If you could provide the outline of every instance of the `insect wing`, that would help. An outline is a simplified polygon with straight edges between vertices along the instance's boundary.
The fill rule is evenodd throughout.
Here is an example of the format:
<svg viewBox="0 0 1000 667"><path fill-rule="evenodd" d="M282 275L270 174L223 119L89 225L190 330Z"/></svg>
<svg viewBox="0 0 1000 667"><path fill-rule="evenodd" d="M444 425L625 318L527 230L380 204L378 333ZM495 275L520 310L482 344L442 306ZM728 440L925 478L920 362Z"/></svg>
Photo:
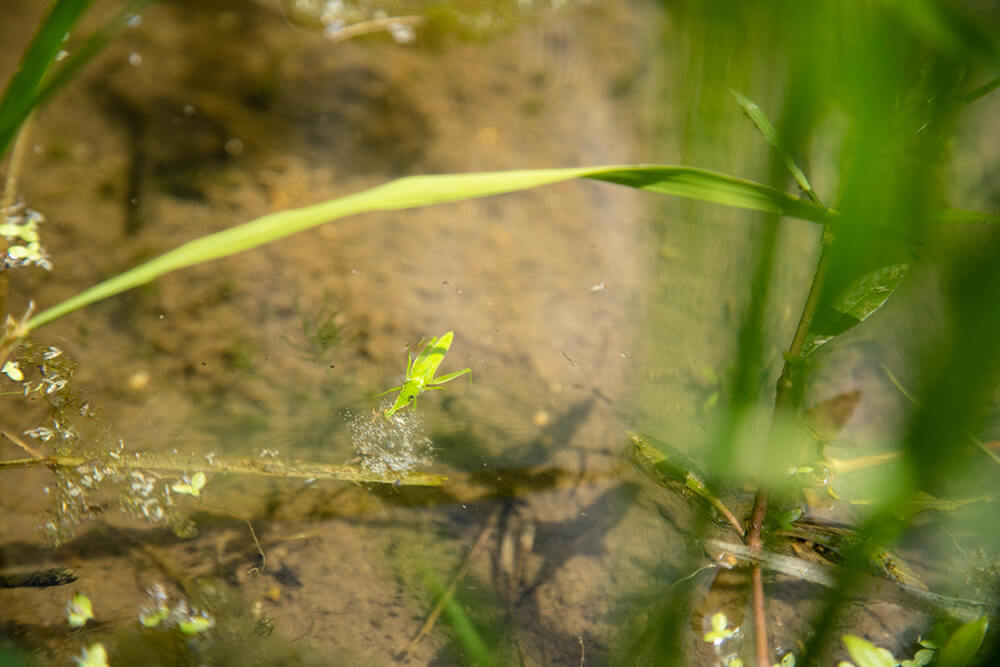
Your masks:
<svg viewBox="0 0 1000 667"><path fill-rule="evenodd" d="M432 380L451 345L454 337L453 331L450 331L437 338L431 338L427 345L413 362L410 373L411 378L423 377L426 382Z"/></svg>

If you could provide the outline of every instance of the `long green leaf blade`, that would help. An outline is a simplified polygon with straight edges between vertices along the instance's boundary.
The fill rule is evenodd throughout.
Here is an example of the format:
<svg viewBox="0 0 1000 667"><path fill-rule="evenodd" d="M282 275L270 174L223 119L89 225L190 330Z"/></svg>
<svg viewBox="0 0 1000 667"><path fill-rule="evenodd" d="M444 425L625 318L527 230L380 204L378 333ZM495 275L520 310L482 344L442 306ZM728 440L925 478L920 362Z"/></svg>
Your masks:
<svg viewBox="0 0 1000 667"><path fill-rule="evenodd" d="M74 310L148 282L172 271L242 252L339 218L368 211L387 211L426 206L512 192L577 178L587 178L621 184L640 189L740 208L769 212L820 222L835 220L835 212L773 188L751 181L700 169L671 166L606 166L593 167L405 177L365 191L311 206L270 214L236 227L193 240L161 256L101 283L39 314L28 322L28 328L34 329Z"/></svg>
<svg viewBox="0 0 1000 667"><path fill-rule="evenodd" d="M699 200L706 202L825 223L833 221L837 216L832 210L768 186L756 182L706 170L687 167L661 166L638 166L640 167L606 168L581 174L582 177L619 184L659 193Z"/></svg>
<svg viewBox="0 0 1000 667"><path fill-rule="evenodd" d="M0 108L0 156L4 152L27 116L63 86L74 78L81 68L102 50L107 44L127 23L130 19L156 0L132 0L108 21L103 27L77 46L61 66L41 85L40 80L63 43L63 36L68 32L68 28L58 34L58 39L53 46L50 35L37 50L54 48L47 61L42 61L47 51L35 56L36 47L34 42L25 56L25 61L32 59L40 61L32 64L32 74L28 82L13 91L14 81ZM47 19L41 30L54 31L67 22L66 17L61 17L55 28L50 28ZM91 0L69 0L66 4L79 4L84 10ZM78 16L73 16L74 23Z"/></svg>
<svg viewBox="0 0 1000 667"><path fill-rule="evenodd" d="M65 37L71 30L92 0L58 0L43 19L32 41L22 56L18 69L9 82L0 105L0 156L5 153L18 128L34 106L34 101L42 79L61 48Z"/></svg>

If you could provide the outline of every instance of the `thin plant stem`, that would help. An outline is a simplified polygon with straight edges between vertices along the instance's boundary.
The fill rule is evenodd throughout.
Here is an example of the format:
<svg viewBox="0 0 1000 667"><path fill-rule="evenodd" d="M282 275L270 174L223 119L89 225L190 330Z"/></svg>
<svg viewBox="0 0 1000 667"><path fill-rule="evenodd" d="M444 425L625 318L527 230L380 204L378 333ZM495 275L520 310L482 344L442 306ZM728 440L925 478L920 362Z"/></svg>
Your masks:
<svg viewBox="0 0 1000 667"><path fill-rule="evenodd" d="M390 31L402 26L416 27L422 25L425 21L425 17L418 15L409 15L394 17L386 17L364 21L347 26L327 36L331 42L342 42L360 36L383 31Z"/></svg>
<svg viewBox="0 0 1000 667"><path fill-rule="evenodd" d="M235 458L214 457L210 463L197 457L166 457L158 454L122 453L118 459L101 461L109 467L130 470L143 469L185 474L197 471L256 475L289 478L324 479L359 483L377 483L420 486L439 486L446 480L445 476L421 472L406 472L382 474L373 473L356 466L300 462L288 462L247 457ZM73 468L93 463L93 459L81 456L66 456L57 455L38 458L0 460L0 470L34 467L40 465L55 469L62 468Z"/></svg>
<svg viewBox="0 0 1000 667"><path fill-rule="evenodd" d="M14 143L8 163L7 172L2 197L0 201L0 209L5 209L14 204L17 197L20 172L23 162L30 132L31 122L34 114L28 116L22 124Z"/></svg>
<svg viewBox="0 0 1000 667"><path fill-rule="evenodd" d="M774 415L792 408L797 391L798 361L818 306L829 263L828 243L824 243L811 286L781 373L776 388ZM764 599L762 572L759 565L753 564L751 568L752 602L755 626L755 647L758 666L763 667L769 665L769 650L766 629L766 609ZM747 547L758 552L762 547L762 532L769 499L768 491L761 486L756 493L746 540Z"/></svg>
<svg viewBox="0 0 1000 667"><path fill-rule="evenodd" d="M799 360L817 310L828 270L830 238L824 228L821 250L812 282L780 375L776 388L774 411L775 416L794 408L795 399L799 394L797 384L800 374ZM762 572L759 564L751 564L752 603L755 632L755 655L759 667L767 667L771 664L766 625L766 611ZM751 550L758 551L762 549L762 532L770 496L766 488L760 487L756 493L745 543ZM814 204L823 205L815 191L810 187L805 192Z"/></svg>
<svg viewBox="0 0 1000 667"><path fill-rule="evenodd" d="M29 115L22 124L20 128L9 158L2 196L0 200L0 211L5 211L14 204L17 198L20 172L26 149L31 121L34 115ZM6 313L6 297L9 280L9 270L1 270L0 275L0 318ZM6 255L8 244L5 238L0 237L0 255Z"/></svg>
<svg viewBox="0 0 1000 667"><path fill-rule="evenodd" d="M4 428L0 427L0 435L2 435L36 459L42 459L46 457L43 454L33 448L26 443L16 434Z"/></svg>

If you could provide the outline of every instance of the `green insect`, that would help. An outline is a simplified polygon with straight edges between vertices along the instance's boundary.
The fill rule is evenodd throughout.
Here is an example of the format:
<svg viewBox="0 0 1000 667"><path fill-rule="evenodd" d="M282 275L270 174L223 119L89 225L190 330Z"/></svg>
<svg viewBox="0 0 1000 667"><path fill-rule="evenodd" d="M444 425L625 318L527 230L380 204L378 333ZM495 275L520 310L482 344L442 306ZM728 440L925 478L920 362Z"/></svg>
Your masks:
<svg viewBox="0 0 1000 667"><path fill-rule="evenodd" d="M415 359L408 353L408 363L404 383L376 395L380 396L397 390L401 390L394 403L384 414L387 419L398 411L414 404L418 396L426 390L445 388L440 386L472 371L468 368L441 376L434 377L452 343L454 335L452 330L438 337L432 337Z"/></svg>

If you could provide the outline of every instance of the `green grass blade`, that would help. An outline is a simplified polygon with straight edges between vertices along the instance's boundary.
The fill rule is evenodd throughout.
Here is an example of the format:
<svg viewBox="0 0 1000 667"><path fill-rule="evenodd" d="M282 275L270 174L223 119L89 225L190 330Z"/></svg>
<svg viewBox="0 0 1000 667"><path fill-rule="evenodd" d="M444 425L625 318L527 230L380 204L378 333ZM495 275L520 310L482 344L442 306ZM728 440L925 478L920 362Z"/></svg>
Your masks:
<svg viewBox="0 0 1000 667"><path fill-rule="evenodd" d="M51 8L42 21L32 41L22 56L18 69L7 85L0 106L0 155L5 153L22 122L32 109L41 81L63 44L64 36L69 33L92 0L58 0Z"/></svg>
<svg viewBox="0 0 1000 667"><path fill-rule="evenodd" d="M666 166L645 166L641 167L607 168L580 175L584 177L633 187L649 191L733 207L770 213L822 223L830 222L836 219L836 213L824 207L760 183L697 168Z"/></svg>
<svg viewBox="0 0 1000 667"><path fill-rule="evenodd" d="M819 203L819 199L803 171L798 166L794 160L779 141L777 131L757 104L747 97L730 88L730 93L737 101L764 137L781 156L787 168L803 192L807 194L811 201Z"/></svg>
<svg viewBox="0 0 1000 667"><path fill-rule="evenodd" d="M696 199L712 203L779 214L820 222L835 220L835 212L762 184L700 169L670 166L612 166L405 177L365 191L311 206L270 214L236 227L196 239L80 293L32 318L27 327L34 329L82 307L151 281L172 271L242 252L339 218L368 211L387 211L426 206L511 192L578 178L591 178L660 193Z"/></svg>
<svg viewBox="0 0 1000 667"><path fill-rule="evenodd" d="M50 96L75 77L79 70L104 48L107 44L132 18L156 0L131 0L99 30L73 49L72 53L58 69L41 85L41 79L55 55L63 44L63 36L68 32L68 28L56 32L72 18L74 24L80 14L70 15L69 8L60 14L54 28L49 26L51 16L47 18L25 56L25 64L15 77L0 107L0 154L4 153L20 126L31 111L46 101ZM59 9L59 5L78 5L81 13L92 0L61 0L53 12ZM27 68L30 60L31 73L21 85L16 80ZM56 33L53 45L53 35L46 34L44 40L40 39L42 31Z"/></svg>
<svg viewBox="0 0 1000 667"><path fill-rule="evenodd" d="M490 651L483 637L472 620L454 596L443 584L434 570L427 563L420 563L420 568L425 584L439 600L443 600L445 618L450 626L457 642L465 652L464 658L468 660L467 664L488 667L494 664Z"/></svg>
<svg viewBox="0 0 1000 667"><path fill-rule="evenodd" d="M43 103L56 91L75 77L78 71L103 49L127 24L134 17L157 0L131 0L128 4L108 20L103 27L76 47L59 69L57 69L37 94L34 104L39 105Z"/></svg>

